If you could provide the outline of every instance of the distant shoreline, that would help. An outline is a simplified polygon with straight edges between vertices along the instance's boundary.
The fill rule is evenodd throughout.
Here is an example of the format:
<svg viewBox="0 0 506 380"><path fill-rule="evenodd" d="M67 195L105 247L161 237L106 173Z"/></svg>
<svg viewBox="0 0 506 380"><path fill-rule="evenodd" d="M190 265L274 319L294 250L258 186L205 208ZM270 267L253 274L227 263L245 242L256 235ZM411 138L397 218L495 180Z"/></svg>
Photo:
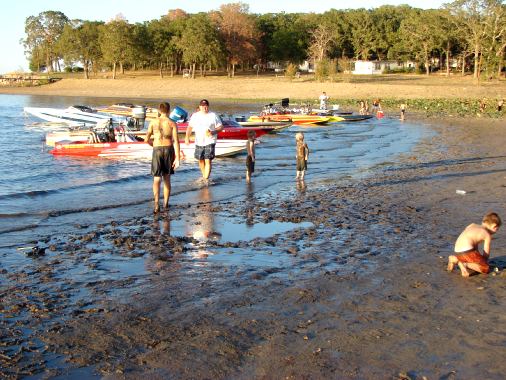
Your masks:
<svg viewBox="0 0 506 380"><path fill-rule="evenodd" d="M498 99L506 98L506 80L476 83L472 77L414 76L405 75L368 77L344 76L337 81L320 83L308 78L293 79L270 76L240 76L233 78L220 76L198 77L191 79L176 77L161 77L151 74L135 73L115 79L93 78L88 80L79 78L65 78L51 84L33 87L0 87L0 94L46 95L51 96L74 96L154 100L165 99L188 99L197 100L204 97L211 100L237 102L242 101L260 102L277 101L283 98L289 98L293 102L306 102L316 104L316 100L322 91L326 91L328 95L342 105L358 108L356 104L360 99L369 100L380 98L385 109L397 110L400 102L407 102L409 111L420 111L429 110L451 114L460 103L465 103L459 115L472 115L479 112L479 101L485 98L487 105L485 112L492 117L504 117L505 110L500 114L495 111Z"/></svg>

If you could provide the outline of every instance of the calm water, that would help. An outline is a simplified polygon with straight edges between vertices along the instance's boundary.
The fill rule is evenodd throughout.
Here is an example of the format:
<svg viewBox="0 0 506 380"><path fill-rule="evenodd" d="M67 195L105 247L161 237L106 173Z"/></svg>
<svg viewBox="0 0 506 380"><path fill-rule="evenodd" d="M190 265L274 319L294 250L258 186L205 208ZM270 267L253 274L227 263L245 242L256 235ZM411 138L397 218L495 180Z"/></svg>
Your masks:
<svg viewBox="0 0 506 380"><path fill-rule="evenodd" d="M39 237L74 231L77 225L100 223L148 214L152 211L150 161L115 160L100 158L83 158L53 157L43 143L45 131L32 125L35 120L23 114L23 106L66 107L73 104L100 105L109 104L119 101L130 101L140 104L156 104L151 102L120 99L25 96L0 95L0 227L0 252L7 252ZM428 133L421 125L386 118L354 123L337 123L326 126L310 127L293 126L278 133L261 137L257 150L256 174L253 178L255 194L293 190L295 171L295 132L303 131L310 150L309 168L305 183L314 183L324 180L337 180L363 174L375 165L394 160L396 155L407 152ZM211 201L224 200L244 196L246 189L244 178L244 154L236 157L215 160L212 175L214 183L206 193ZM195 161L183 163L172 180L173 192L170 204L182 204L201 200L202 194L199 182L200 173ZM260 105L215 103L211 102L211 110L218 112L246 115L259 109ZM172 106L178 105L190 111L195 105L172 100Z"/></svg>

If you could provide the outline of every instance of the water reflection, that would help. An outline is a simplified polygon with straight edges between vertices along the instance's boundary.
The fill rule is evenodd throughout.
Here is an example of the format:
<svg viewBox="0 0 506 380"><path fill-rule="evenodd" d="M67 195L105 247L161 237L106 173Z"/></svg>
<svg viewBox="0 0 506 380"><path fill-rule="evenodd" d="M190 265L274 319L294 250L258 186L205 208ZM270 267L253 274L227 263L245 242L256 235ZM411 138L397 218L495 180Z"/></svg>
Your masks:
<svg viewBox="0 0 506 380"><path fill-rule="evenodd" d="M158 235L161 234L166 236L170 236L170 215L166 212L164 212L159 214L155 214L153 217L153 231L154 235Z"/></svg>
<svg viewBox="0 0 506 380"><path fill-rule="evenodd" d="M298 180L296 184L297 191L301 194L305 194L306 190L306 184L304 180Z"/></svg>
<svg viewBox="0 0 506 380"><path fill-rule="evenodd" d="M215 230L214 222L214 216L212 204L212 196L210 187L204 185L199 192L199 198L201 202L193 222L190 227L191 231L190 233L195 239L203 242L211 240L218 240L221 238L221 234Z"/></svg>
<svg viewBox="0 0 506 380"><path fill-rule="evenodd" d="M256 204L256 199L254 195L255 193L254 194L255 187L254 189L254 184L250 182L246 184L245 210L245 222L247 226L253 226L254 224L254 219L255 211L254 211Z"/></svg>

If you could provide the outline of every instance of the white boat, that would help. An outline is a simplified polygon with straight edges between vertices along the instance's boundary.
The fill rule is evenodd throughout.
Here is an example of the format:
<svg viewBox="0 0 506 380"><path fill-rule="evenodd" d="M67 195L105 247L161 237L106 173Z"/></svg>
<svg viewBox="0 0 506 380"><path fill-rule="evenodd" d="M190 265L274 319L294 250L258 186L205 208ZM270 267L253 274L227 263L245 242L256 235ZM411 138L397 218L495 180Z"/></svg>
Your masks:
<svg viewBox="0 0 506 380"><path fill-rule="evenodd" d="M89 107L83 106L72 106L65 109L61 109L45 107L24 107L24 112L39 118L43 120L55 123L63 123L74 126L85 124L95 124L105 120L110 120L112 116L98 113Z"/></svg>

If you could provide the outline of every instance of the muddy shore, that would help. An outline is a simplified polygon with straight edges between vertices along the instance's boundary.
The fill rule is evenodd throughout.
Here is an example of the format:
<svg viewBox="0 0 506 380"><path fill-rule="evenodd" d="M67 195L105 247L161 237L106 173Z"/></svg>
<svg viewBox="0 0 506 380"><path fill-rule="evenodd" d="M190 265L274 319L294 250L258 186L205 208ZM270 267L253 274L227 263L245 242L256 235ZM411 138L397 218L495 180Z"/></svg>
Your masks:
<svg viewBox="0 0 506 380"><path fill-rule="evenodd" d="M452 120L431 126L438 134L419 144L412 153L373 170L367 177L340 182L312 183L310 178L287 194L250 194L244 201L194 205L187 208L173 207L169 214L153 220L153 215L104 226L82 226L83 233L65 237L49 237L45 242L31 242L47 246L45 256L35 257L32 267L2 270L0 288L2 335L0 339L0 377L16 378L31 374L117 378L249 378L430 379L502 379L506 370L505 349L506 233L500 229L492 246L492 274L462 279L458 272L446 273L446 259L458 234L469 222L479 222L483 214L494 209L505 219L504 204L506 160L503 149L506 132L501 121ZM313 225L253 241L199 243L190 237L172 237L169 224L188 212L197 214L203 210L235 218L248 218L250 222L309 222ZM254 250L267 255L289 257L293 265L259 267L225 266L207 259L214 251L232 254L241 250ZM90 260L98 252L128 260L145 259L146 273L116 280L102 280L97 274L106 263ZM77 283L68 269L74 265L90 273L90 280ZM83 289L90 294L86 302L74 300ZM466 190L466 195L456 194L456 189Z"/></svg>

